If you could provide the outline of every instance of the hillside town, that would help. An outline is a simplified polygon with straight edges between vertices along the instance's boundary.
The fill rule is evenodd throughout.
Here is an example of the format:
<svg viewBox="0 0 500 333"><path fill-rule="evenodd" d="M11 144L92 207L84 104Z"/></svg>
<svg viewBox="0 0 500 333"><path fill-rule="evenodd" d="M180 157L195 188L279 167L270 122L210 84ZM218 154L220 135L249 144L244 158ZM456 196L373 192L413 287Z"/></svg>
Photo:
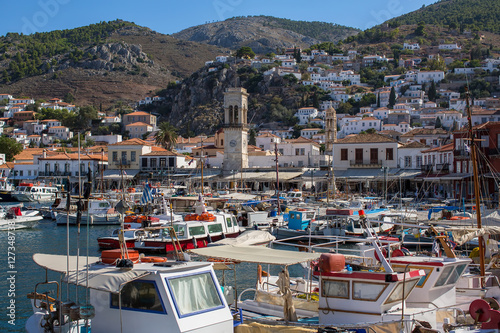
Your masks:
<svg viewBox="0 0 500 333"><path fill-rule="evenodd" d="M146 106L161 103L164 98L159 96L147 96L135 104L135 111L123 114L98 113L101 125L116 129L116 133L98 135L89 130L82 133L80 155L72 131L56 119L41 119L33 109L36 99L0 94L3 105L2 131L9 128L4 134L23 145L23 151L1 166L3 176L15 184L23 182L39 182L59 184L78 183L77 177L91 173L96 180L96 191L149 181L192 189L201 186L201 165L204 169L203 186L216 190L236 189L254 191L275 190L274 176L269 175L276 163L280 170L280 190L311 189L315 196L355 194L394 195L399 192L407 197L467 200L472 198L471 165L466 137L468 124L465 94L453 79L466 77L479 78L498 85L500 58L486 58L481 61L464 61L460 45L443 43L438 46L421 48L418 43L404 43L397 65L402 70L400 75L385 75L381 88L371 85L361 73L362 68L380 72L395 63L395 59L376 54L361 54L354 50L332 55L323 50L315 49L304 52L297 48L283 50L283 54L237 59L233 56L221 55L205 64L205 71L214 72L228 64L239 62L249 67L263 70L264 77L280 76L295 80L299 85L315 87L325 92L328 97L314 105L297 108L295 112L296 126L286 128L281 124L271 124L257 127L246 119L246 89L239 91L240 118L228 120L229 106L224 102L225 124L212 136L178 137L174 149L168 150L159 144L156 135L158 131L157 114L141 111ZM492 206L499 201L497 182L490 181L499 167L500 99L495 96L477 97L470 100L472 129L481 140L481 175ZM230 121L244 125L245 129L229 142L241 144L246 156L244 162L228 165L228 155L235 154L234 146L226 144ZM57 97L37 104L40 108L78 113L80 108ZM434 65L443 70L427 70ZM464 66L456 68L457 60Z"/></svg>

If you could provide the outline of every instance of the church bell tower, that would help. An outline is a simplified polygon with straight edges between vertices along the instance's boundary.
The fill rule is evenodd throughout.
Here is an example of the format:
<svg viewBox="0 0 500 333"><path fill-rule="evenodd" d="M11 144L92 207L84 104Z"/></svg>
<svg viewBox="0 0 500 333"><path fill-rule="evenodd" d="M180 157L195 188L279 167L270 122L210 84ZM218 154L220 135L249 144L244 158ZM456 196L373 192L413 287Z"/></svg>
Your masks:
<svg viewBox="0 0 500 333"><path fill-rule="evenodd" d="M245 88L237 87L239 88L227 88L224 94L224 151L223 172L228 173L235 171L240 171L245 168L248 168L248 129L247 118L248 102L247 100L249 95Z"/></svg>

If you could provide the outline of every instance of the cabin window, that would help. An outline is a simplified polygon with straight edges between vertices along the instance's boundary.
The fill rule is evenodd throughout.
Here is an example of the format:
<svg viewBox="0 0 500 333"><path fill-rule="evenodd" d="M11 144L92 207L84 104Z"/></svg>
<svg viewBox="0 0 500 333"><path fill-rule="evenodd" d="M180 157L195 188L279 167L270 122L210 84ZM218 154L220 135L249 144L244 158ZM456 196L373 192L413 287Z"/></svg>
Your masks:
<svg viewBox="0 0 500 333"><path fill-rule="evenodd" d="M182 225L174 224L174 229L178 237L179 236L184 236L185 234L185 226Z"/></svg>
<svg viewBox="0 0 500 333"><path fill-rule="evenodd" d="M432 272L434 268L415 266L411 266L410 269L414 269L423 270L425 273L425 275L421 277L417 283L416 287L418 288L422 288L425 284L428 278ZM393 265L393 269L397 272L401 272L405 271L406 267L407 266L403 266Z"/></svg>
<svg viewBox="0 0 500 333"><path fill-rule="evenodd" d="M151 312L162 313L166 313L165 309L162 303L156 284L152 281L133 281L126 284L121 291L121 308L124 310L134 310ZM119 295L113 294L111 296L111 308L119 308Z"/></svg>
<svg viewBox="0 0 500 333"><path fill-rule="evenodd" d="M227 217L226 220L227 227L230 228L232 227L232 221L231 217Z"/></svg>
<svg viewBox="0 0 500 333"><path fill-rule="evenodd" d="M221 233L222 231L222 224L209 224L208 226L207 224L208 230L208 231L210 234L215 233Z"/></svg>
<svg viewBox="0 0 500 333"><path fill-rule="evenodd" d="M353 299L359 300L376 301L380 296L386 288L388 286L385 284L366 283L358 282L353 282Z"/></svg>
<svg viewBox="0 0 500 333"><path fill-rule="evenodd" d="M455 268L452 266L447 266L449 267L445 267L442 271L441 274L435 284L434 287L438 287L443 286L449 277L452 272L452 270Z"/></svg>
<svg viewBox="0 0 500 333"><path fill-rule="evenodd" d="M349 297L349 282L347 281L337 281L323 280L322 283L322 296L325 297L343 298L348 299Z"/></svg>
<svg viewBox="0 0 500 333"><path fill-rule="evenodd" d="M400 282L393 291L386 301L385 304L386 304L403 300L402 299L403 293L403 282ZM405 296L404 294L404 299L406 299L410 292L413 290L416 285L418 281L418 279L407 281L406 280L404 290Z"/></svg>
<svg viewBox="0 0 500 333"><path fill-rule="evenodd" d="M204 273L173 278L166 279L167 284L171 293L178 316L183 317L197 314L223 308L224 304L218 291L213 276L208 272Z"/></svg>
<svg viewBox="0 0 500 333"><path fill-rule="evenodd" d="M194 236L205 235L205 230L204 226L192 226L194 227L189 227L189 232L191 236Z"/></svg>
<svg viewBox="0 0 500 333"><path fill-rule="evenodd" d="M458 280L462 274L465 269L467 265L465 264L463 265L456 266L455 270L453 272L447 282L447 284L455 284Z"/></svg>

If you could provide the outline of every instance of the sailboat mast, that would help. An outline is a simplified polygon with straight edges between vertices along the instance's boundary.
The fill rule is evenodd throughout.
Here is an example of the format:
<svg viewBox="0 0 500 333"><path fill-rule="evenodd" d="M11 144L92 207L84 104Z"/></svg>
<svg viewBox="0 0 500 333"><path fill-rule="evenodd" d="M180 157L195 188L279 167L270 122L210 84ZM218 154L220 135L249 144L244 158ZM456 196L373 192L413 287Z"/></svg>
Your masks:
<svg viewBox="0 0 500 333"><path fill-rule="evenodd" d="M279 183L279 170L278 157L278 153L277 142L275 142L275 154L276 172L276 188L277 206L277 214L280 215L280 202Z"/></svg>
<svg viewBox="0 0 500 333"><path fill-rule="evenodd" d="M466 86L466 102L468 125L468 130L470 139L470 143L471 157L473 169L473 174L474 190L476 211L477 225L478 229L482 228L480 198L479 182L478 175L477 152L477 148L475 142L472 127L471 112L470 108L469 95L470 94ZM479 246L480 269L481 279L481 287L484 288L485 282L484 278L485 274L485 264L484 251L483 236L478 236Z"/></svg>

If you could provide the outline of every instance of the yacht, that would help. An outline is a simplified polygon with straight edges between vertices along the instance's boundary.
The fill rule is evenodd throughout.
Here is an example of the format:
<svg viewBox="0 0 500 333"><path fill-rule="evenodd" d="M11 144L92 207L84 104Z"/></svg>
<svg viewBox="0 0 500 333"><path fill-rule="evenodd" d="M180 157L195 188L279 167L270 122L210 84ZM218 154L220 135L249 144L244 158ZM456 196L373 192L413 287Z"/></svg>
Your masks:
<svg viewBox="0 0 500 333"><path fill-rule="evenodd" d="M50 183L49 186L41 185L39 184L35 185L32 183L21 183L12 192L12 196L17 200L23 202L31 202L50 201L56 199L56 194L59 190L58 187L52 186Z"/></svg>

